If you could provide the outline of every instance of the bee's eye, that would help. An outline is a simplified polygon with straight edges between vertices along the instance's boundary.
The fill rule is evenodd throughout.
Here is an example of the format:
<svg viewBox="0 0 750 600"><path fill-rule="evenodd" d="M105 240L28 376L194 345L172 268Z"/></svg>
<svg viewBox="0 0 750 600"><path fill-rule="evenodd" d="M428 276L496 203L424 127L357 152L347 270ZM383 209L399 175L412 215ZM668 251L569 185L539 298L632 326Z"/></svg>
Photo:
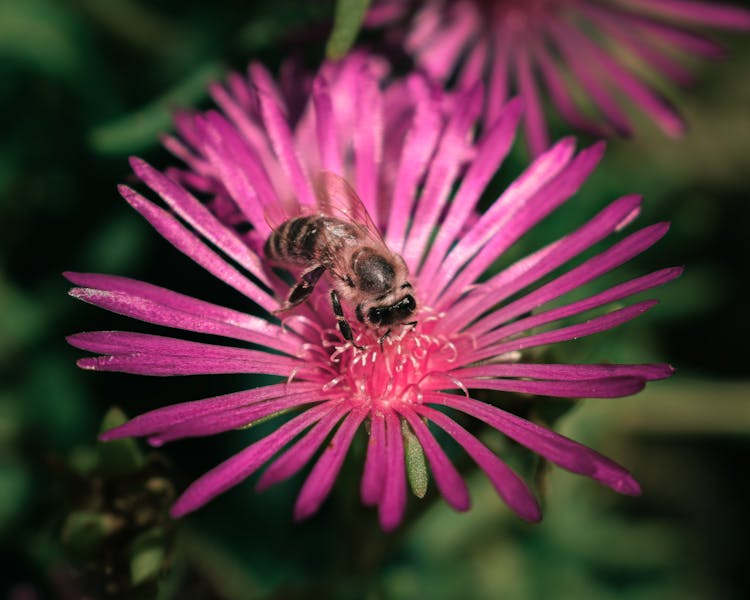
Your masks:
<svg viewBox="0 0 750 600"><path fill-rule="evenodd" d="M401 302L402 303L406 313L409 314L416 309L416 304L415 300L412 295L406 295Z"/></svg>
<svg viewBox="0 0 750 600"><path fill-rule="evenodd" d="M371 308L368 312L368 319L371 323L376 324L380 323L383 318L384 314L383 309L377 308Z"/></svg>

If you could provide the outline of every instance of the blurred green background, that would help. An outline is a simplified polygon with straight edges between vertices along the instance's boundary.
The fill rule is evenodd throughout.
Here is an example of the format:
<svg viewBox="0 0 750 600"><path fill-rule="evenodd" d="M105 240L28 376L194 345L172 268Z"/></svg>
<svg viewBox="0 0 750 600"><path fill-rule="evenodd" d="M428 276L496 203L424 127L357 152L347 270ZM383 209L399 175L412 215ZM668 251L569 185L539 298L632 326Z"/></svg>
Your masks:
<svg viewBox="0 0 750 600"><path fill-rule="evenodd" d="M104 418L117 422L116 405L131 416L158 405L226 392L257 383L242 377L164 379L81 372L73 364L80 353L65 345L64 336L84 329L150 329L69 299L63 270L109 272L139 278L209 300L237 305L237 299L158 237L116 194L115 185L130 179L126 156L135 152L161 167L174 162L158 145L157 133L168 130L174 107L208 107L205 83L258 58L274 70L288 53L301 54L312 66L321 59L335 5L287 0L200 2L193 0L0 0L0 380L0 595L18 600L41 598L410 598L427 595L438 598L744 598L747 590L750 487L750 379L747 368L748 303L750 127L750 40L737 34L720 37L729 54L724 62L695 65L699 84L688 91L667 90L690 122L690 133L680 141L667 140L653 125L640 121L633 141L612 141L603 163L581 193L528 239L529 248L564 233L619 195L638 191L647 197L641 223L672 220L672 231L658 246L617 272L615 279L676 263L688 266L683 277L657 293L663 304L628 326L556 349L554 358L566 361L670 361L678 374L630 399L545 404L539 414L560 414L556 428L626 464L643 484L642 498L621 498L587 480L540 464L500 439L486 433L486 440L537 480L544 493L545 517L541 525L525 525L504 507L484 477L457 458L470 483L474 508L467 514L454 514L431 490L422 502L411 498L409 521L392 536L379 531L374 512L360 507L357 495L362 456L361 438L321 514L299 525L291 521L291 509L300 477L257 496L248 482L177 524L164 515L167 506L190 480L263 433L257 429L173 444L156 452L137 441L98 447L95 438ZM520 171L527 159L519 147L498 178L498 187Z"/></svg>

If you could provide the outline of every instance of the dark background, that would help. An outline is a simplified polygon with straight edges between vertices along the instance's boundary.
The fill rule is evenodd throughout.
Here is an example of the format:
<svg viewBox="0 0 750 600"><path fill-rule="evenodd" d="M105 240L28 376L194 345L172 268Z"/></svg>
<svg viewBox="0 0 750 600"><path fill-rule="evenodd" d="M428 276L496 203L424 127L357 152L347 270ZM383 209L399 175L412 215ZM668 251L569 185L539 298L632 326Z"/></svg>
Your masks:
<svg viewBox="0 0 750 600"><path fill-rule="evenodd" d="M333 3L145 0L8 0L0 2L0 380L0 593L19 600L52 597L256 598L321 597L411 598L415 596L497 598L742 598L747 589L750 422L747 301L750 146L750 40L740 34L717 36L727 48L726 61L695 65L699 83L689 90L666 89L691 124L686 138L667 140L652 124L639 121L634 139L611 141L605 160L581 193L526 240L531 248L573 228L607 202L625 193L640 192L647 197L641 223L672 220L672 232L655 248L617 272L618 279L664 266L686 264L686 275L657 293L663 304L628 326L554 350L559 361L668 361L678 368L677 375L630 399L583 401L556 423L559 430L625 463L643 484L642 498L621 498L592 482L553 468L541 471L546 516L540 525L527 525L508 512L481 474L466 470L474 505L468 514L455 514L431 491L425 500L410 499L410 519L395 535L379 532L374 512L360 507L357 495L361 458L356 447L321 514L302 524L293 524L290 512L300 477L257 496L248 482L177 524L165 517L165 508L190 480L263 433L261 429L178 443L154 453L139 442L104 449L95 442L103 417L113 405L133 416L153 406L235 390L258 382L242 377L162 379L78 371L74 362L81 353L65 345L65 334L102 328L150 329L69 299L63 270L106 272L135 277L216 302L238 301L159 237L117 196L115 184L130 180L127 156L135 153L162 167L175 162L158 146L158 133L169 129L174 107L208 107L205 83L258 58L273 70L292 51L314 65L321 59ZM502 183L520 172L527 157L519 145L498 179ZM505 448L523 468L540 470L527 455ZM113 510L133 518L124 523L111 519ZM562 123L552 122L557 134L566 133Z"/></svg>

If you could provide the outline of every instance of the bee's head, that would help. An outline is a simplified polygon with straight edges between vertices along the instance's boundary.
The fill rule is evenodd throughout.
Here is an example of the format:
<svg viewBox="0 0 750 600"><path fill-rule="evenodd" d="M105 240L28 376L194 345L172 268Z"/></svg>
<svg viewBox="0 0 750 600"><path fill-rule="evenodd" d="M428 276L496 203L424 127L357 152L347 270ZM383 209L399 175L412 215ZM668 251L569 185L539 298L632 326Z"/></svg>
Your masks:
<svg viewBox="0 0 750 600"><path fill-rule="evenodd" d="M386 327L405 322L413 315L417 307L416 301L413 295L409 293L401 298L393 304L387 304L373 305L367 310L366 317L367 323L374 327Z"/></svg>

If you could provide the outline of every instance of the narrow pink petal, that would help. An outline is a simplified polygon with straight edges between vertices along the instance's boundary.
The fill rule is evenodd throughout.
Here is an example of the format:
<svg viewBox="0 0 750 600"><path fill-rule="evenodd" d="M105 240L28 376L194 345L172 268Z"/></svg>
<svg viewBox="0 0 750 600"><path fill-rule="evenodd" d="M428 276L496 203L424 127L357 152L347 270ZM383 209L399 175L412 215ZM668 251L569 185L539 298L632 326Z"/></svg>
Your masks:
<svg viewBox="0 0 750 600"><path fill-rule="evenodd" d="M386 424L386 469L384 487L379 506L379 520L384 531L391 531L397 527L403 519L407 499L405 466L403 442L400 421L397 415L393 412L387 412L385 416Z"/></svg>
<svg viewBox="0 0 750 600"><path fill-rule="evenodd" d="M502 355L508 352L576 339L601 332L612 328L637 317L658 303L655 299L638 303L591 319L583 323L569 326L542 333L524 337L514 340L489 346L478 351L473 352L467 362L477 362L481 360ZM527 323L531 326L531 316ZM556 312L555 317L560 318Z"/></svg>
<svg viewBox="0 0 750 600"><path fill-rule="evenodd" d="M426 402L450 407L479 419L553 463L569 471L590 477L619 493L629 495L640 495L640 487L637 482L626 469L598 453L576 442L498 408L476 400L447 394L430 394L425 396Z"/></svg>
<svg viewBox="0 0 750 600"><path fill-rule="evenodd" d="M165 134L160 135L160 141L165 148L174 156L186 164L194 175L209 176L212 170L210 165L204 159L199 157L184 143L176 137Z"/></svg>
<svg viewBox="0 0 750 600"><path fill-rule="evenodd" d="M724 56L724 51L720 45L705 37L679 27L644 16L620 10L613 10L614 17L620 21L622 27L632 30L637 35L686 53L714 59Z"/></svg>
<svg viewBox="0 0 750 600"><path fill-rule="evenodd" d="M433 292L424 302L431 305L446 284L451 288L456 280L456 273L466 264L473 266L472 258L490 241L499 237L513 217L519 212L524 210L537 192L561 173L569 164L575 149L575 141L571 138L566 138L536 159L528 169L506 189L503 193L449 252L439 271L438 281L433 282ZM442 303L445 303L441 294Z"/></svg>
<svg viewBox="0 0 750 600"><path fill-rule="evenodd" d="M321 404L306 411L292 419L264 438L256 442L203 475L189 486L172 507L170 511L171 516L175 518L182 516L199 508L230 488L238 484L251 475L280 449L302 431L319 420L333 409L327 404Z"/></svg>
<svg viewBox="0 0 750 600"><path fill-rule="evenodd" d="M750 29L750 11L743 8L717 2L710 2L690 0L660 0L656 3L652 0L615 0L618 4L667 19L706 27L710 26L726 29L746 30Z"/></svg>
<svg viewBox="0 0 750 600"><path fill-rule="evenodd" d="M177 423L165 425L161 430L149 436L148 441L152 446L160 446L169 442L190 437L204 437L247 426L261 419L268 418L305 405L328 401L318 394L303 393L288 395L255 404L251 406L243 406L218 412L195 419L187 420Z"/></svg>
<svg viewBox="0 0 750 600"><path fill-rule="evenodd" d="M532 381L508 379L469 378L465 377L460 380L468 389L485 389L509 392L566 398L616 398L632 395L642 390L645 386L645 380L635 377L616 377L580 380Z"/></svg>
<svg viewBox="0 0 750 600"><path fill-rule="evenodd" d="M650 226L630 235L608 249L519 299L493 312L468 330L476 334L482 333L529 311L537 308L587 283L625 263L649 248L665 235L670 225L665 223Z"/></svg>
<svg viewBox="0 0 750 600"><path fill-rule="evenodd" d="M623 221L630 218L640 210L641 198L637 196L625 196L613 202L585 224L572 233L511 265L476 288L476 291L458 302L451 309L450 315L437 325L440 330L461 330L478 316L529 285L535 282L617 230ZM485 322L479 321L473 326L475 331L487 330L487 325L501 322L489 314Z"/></svg>
<svg viewBox="0 0 750 600"><path fill-rule="evenodd" d="M505 105L509 98L509 75L510 53L508 37L505 32L501 31L492 38L496 46L492 51L490 72L487 90L486 113L485 118L487 123L493 123L500 115L501 108Z"/></svg>
<svg viewBox="0 0 750 600"><path fill-rule="evenodd" d="M546 87L555 106L564 119L574 127L600 137L608 137L607 129L596 123L582 112L577 105L568 89L568 85L560 73L562 67L553 59L544 43L533 43L534 60L539 65Z"/></svg>
<svg viewBox="0 0 750 600"><path fill-rule="evenodd" d="M308 517L315 513L328 495L331 489L355 434L365 415L364 411L354 410L348 414L315 464L303 485L294 507L294 519L300 520Z"/></svg>
<svg viewBox="0 0 750 600"><path fill-rule="evenodd" d="M511 148L522 111L522 104L519 98L508 103L481 141L456 194L450 203L447 214L440 225L436 239L429 251L429 255L419 272L419 277L425 281L432 281L448 249L457 239L491 178L495 174Z"/></svg>
<svg viewBox="0 0 750 600"><path fill-rule="evenodd" d="M419 63L431 77L443 81L447 79L454 70L463 51L480 32L481 24L478 12L472 3L454 3L448 10L449 23L431 36L429 43L419 52Z"/></svg>
<svg viewBox="0 0 750 600"><path fill-rule="evenodd" d="M529 51L521 45L515 49L514 56L515 60L515 68L519 91L524 103L525 113L525 126L529 148L532 156L538 156L549 147L550 143L543 110L537 87L532 72Z"/></svg>
<svg viewBox="0 0 750 600"><path fill-rule="evenodd" d="M260 260L235 233L219 222L211 212L194 197L185 190L142 160L131 156L130 163L136 175L148 186L154 191L183 219L199 233L265 284L269 284Z"/></svg>
<svg viewBox="0 0 750 600"><path fill-rule="evenodd" d="M563 381L595 379L617 377L632 377L641 378L648 381L669 378L675 370L668 364L546 364L520 363L499 363L456 369L450 374L461 380L465 378L497 377L531 378Z"/></svg>
<svg viewBox="0 0 750 600"><path fill-rule="evenodd" d="M385 238L390 248L400 251L406 236L406 230L417 194L417 189L434 151L441 127L441 119L436 100L425 90L421 99L416 103L412 122L403 142L396 178L391 200L391 208Z"/></svg>
<svg viewBox="0 0 750 600"><path fill-rule="evenodd" d="M536 499L522 479L475 437L454 421L444 414L425 405L416 407L416 411L440 427L461 445L469 455L487 475L497 492L507 505L522 518L528 521L535 522L541 520L541 511Z"/></svg>
<svg viewBox="0 0 750 600"><path fill-rule="evenodd" d="M186 141L189 147L193 150L199 150L202 144L201 137L195 126L196 114L192 112L177 110L173 116L175 127L180 137ZM198 172L205 173L202 170Z"/></svg>
<svg viewBox="0 0 750 600"><path fill-rule="evenodd" d="M480 276L498 257L531 228L575 194L601 159L604 149L603 144L596 144L579 153L572 162L568 163L562 173L542 183L540 187L535 187L527 190L531 197L522 192L517 205L504 221L494 237L487 240L486 244L451 282L442 295L437 306L443 309L464 293L468 286L474 283ZM494 210L494 205L486 214ZM498 203L504 202L502 196Z"/></svg>
<svg viewBox="0 0 750 600"><path fill-rule="evenodd" d="M265 93L274 103L279 115L285 118L289 116L284 94L282 93L273 76L267 68L263 64L258 61L251 61L247 68L247 76L250 82L250 85L256 89L258 94Z"/></svg>
<svg viewBox="0 0 750 600"><path fill-rule="evenodd" d="M247 220L259 234L265 236L270 230L264 219L264 207L278 200L278 196L267 174L278 170L275 160L270 164L263 162L257 146L249 146L240 136L237 130L223 117L214 111L210 111L197 120L205 139L203 150L215 170L215 178L220 181ZM268 149L266 161L273 160Z"/></svg>
<svg viewBox="0 0 750 600"><path fill-rule="evenodd" d="M245 107L238 106L233 99L219 86L211 86L210 91L212 96L227 117L228 121L213 111L205 112L204 127L208 122L217 135L204 136L203 152L207 154L209 149L213 149L212 162L218 170L233 166L223 164L218 157L237 152L237 161L248 168L248 177L255 194L263 204L273 201L276 195L270 176L278 167L270 142L256 112L258 102L254 90L245 102ZM243 196L237 196L237 202L241 203Z"/></svg>
<svg viewBox="0 0 750 600"><path fill-rule="evenodd" d="M343 175L345 173L336 132L336 125L329 88L325 80L320 76L314 80L312 97L315 110L315 120L317 139L321 154L323 170Z"/></svg>
<svg viewBox="0 0 750 600"><path fill-rule="evenodd" d="M304 172L293 144L292 134L279 106L267 89L258 89L258 96L264 123L280 165L288 178L299 202L308 205L314 205L315 203L313 191L307 176Z"/></svg>
<svg viewBox="0 0 750 600"><path fill-rule="evenodd" d="M470 506L470 499L468 490L461 476L450 461L425 424L410 410L403 409L400 414L406 419L420 443L429 462L430 468L439 490L448 503L455 509L459 511L467 511Z"/></svg>
<svg viewBox="0 0 750 600"><path fill-rule="evenodd" d="M524 331L535 328L619 301L632 295L666 283L679 276L682 272L682 268L668 268L627 281L585 299L514 321L481 336L481 345L489 345L501 340L511 338Z"/></svg>
<svg viewBox="0 0 750 600"><path fill-rule="evenodd" d="M641 81L575 28L565 24L561 24L570 43L575 45L578 53L587 56L596 66L602 80L609 81L612 87L618 88L657 123L667 135L678 137L684 133L686 127L685 123L670 103L656 92Z"/></svg>
<svg viewBox="0 0 750 600"><path fill-rule="evenodd" d="M167 423L171 425L186 421L199 419L205 416L259 403L270 399L303 393L311 394L315 390L320 390L320 384L311 382L290 382L274 384L209 398L166 406L137 416L122 425L106 431L100 435L99 439L106 441L125 437L148 436L162 430Z"/></svg>
<svg viewBox="0 0 750 600"><path fill-rule="evenodd" d="M293 372L311 372L310 368L301 360L260 351L201 343L154 335L128 332L106 331L74 334L66 339L74 347L94 352L112 354L107 356L80 359L78 364L81 368L94 370L131 372L149 375L178 375L228 373L262 373L288 376Z"/></svg>
<svg viewBox="0 0 750 600"><path fill-rule="evenodd" d="M290 477L299 471L310 459L318 449L335 426L349 410L348 405L342 404L337 409L332 411L322 419L301 438L288 448L269 465L257 483L256 490L262 491L273 485Z"/></svg>
<svg viewBox="0 0 750 600"><path fill-rule="evenodd" d="M404 16L408 7L398 0L384 0L368 8L363 23L365 28L375 28L390 24L392 22Z"/></svg>
<svg viewBox="0 0 750 600"><path fill-rule="evenodd" d="M137 290L131 293L117 286L119 278L102 276L102 288L74 288L68 293L73 297L113 312L151 323L184 330L217 335L258 344L279 350L288 354L298 354L303 341L290 332L257 317L217 306L140 282L125 280L125 287ZM71 273L71 278L80 280L92 280L89 276L77 277Z"/></svg>
<svg viewBox="0 0 750 600"><path fill-rule="evenodd" d="M548 21L550 33L561 53L578 81L586 91L590 99L615 129L620 136L627 137L631 132L631 127L627 117L609 91L600 80L601 74L592 69L591 58L585 55L580 54L577 46L571 42L567 33L557 21Z"/></svg>
<svg viewBox="0 0 750 600"><path fill-rule="evenodd" d="M436 3L429 2L421 5L413 19L413 24L407 33L404 45L407 50L418 54L423 48L437 33L443 20L444 8L440 3Z"/></svg>
<svg viewBox="0 0 750 600"><path fill-rule="evenodd" d="M615 41L624 49L640 59L644 65L654 69L679 85L687 85L693 82L695 78L688 68L662 49L648 36L639 36L634 27L623 27L622 20L615 11L601 8L595 5L585 3L581 5L580 9L601 31L605 37Z"/></svg>
<svg viewBox="0 0 750 600"><path fill-rule="evenodd" d="M357 123L352 133L353 138L356 190L366 208L371 215L377 215L379 170L382 159L382 149L384 130L383 99L378 82L366 66L361 71L357 80L354 100Z"/></svg>
<svg viewBox="0 0 750 600"><path fill-rule="evenodd" d="M363 475L360 488L362 501L366 506L373 506L379 503L383 491L386 469L386 433L384 416L373 411L370 414L370 431Z"/></svg>
<svg viewBox="0 0 750 600"><path fill-rule="evenodd" d="M407 239L401 253L411 272L415 271L420 263L428 241L448 200L453 183L466 159L471 144L470 139L471 129L480 113L482 98L482 88L478 85L459 95L457 100L462 110L454 112L447 124L441 137L434 157L430 164L428 176L421 194Z"/></svg>
<svg viewBox="0 0 750 600"><path fill-rule="evenodd" d="M488 37L481 36L473 42L473 47L469 50L469 54L458 75L458 89L468 88L474 85L482 79L487 65L489 48Z"/></svg>
<svg viewBox="0 0 750 600"><path fill-rule="evenodd" d="M182 225L171 215L153 204L131 189L126 186L119 186L120 193L162 236L179 250L219 279L231 286L270 312L278 307L278 302L222 259Z"/></svg>

